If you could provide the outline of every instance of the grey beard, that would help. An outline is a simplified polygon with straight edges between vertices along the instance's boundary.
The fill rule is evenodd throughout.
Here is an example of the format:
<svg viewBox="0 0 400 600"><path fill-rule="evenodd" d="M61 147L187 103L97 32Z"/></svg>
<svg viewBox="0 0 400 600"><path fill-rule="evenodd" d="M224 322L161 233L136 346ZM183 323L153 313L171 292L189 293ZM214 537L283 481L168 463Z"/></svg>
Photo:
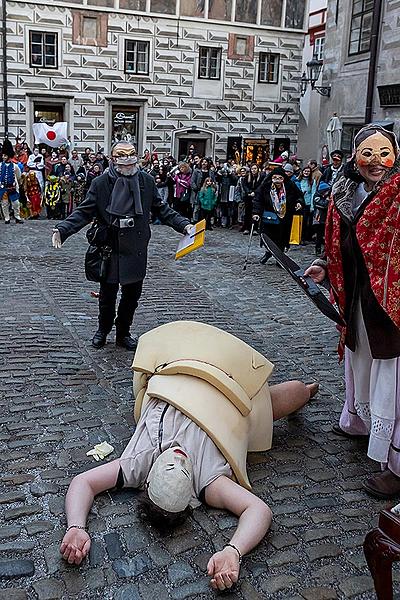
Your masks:
<svg viewBox="0 0 400 600"><path fill-rule="evenodd" d="M124 166L120 165L115 165L115 168L117 172L124 176L131 176L135 174L137 170L137 166L138 165L135 164L131 165Z"/></svg>

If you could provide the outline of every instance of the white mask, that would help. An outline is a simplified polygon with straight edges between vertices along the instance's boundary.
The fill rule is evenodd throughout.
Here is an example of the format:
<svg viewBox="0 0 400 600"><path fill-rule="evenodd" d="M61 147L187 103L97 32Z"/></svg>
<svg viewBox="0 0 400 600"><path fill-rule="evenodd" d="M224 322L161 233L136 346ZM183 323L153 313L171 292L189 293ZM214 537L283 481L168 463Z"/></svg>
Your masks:
<svg viewBox="0 0 400 600"><path fill-rule="evenodd" d="M163 510L173 513L177 513L183 511L188 506L192 496L192 485L193 473L191 461L184 451L179 447L172 447L161 453L154 463L147 477L147 492L151 501Z"/></svg>

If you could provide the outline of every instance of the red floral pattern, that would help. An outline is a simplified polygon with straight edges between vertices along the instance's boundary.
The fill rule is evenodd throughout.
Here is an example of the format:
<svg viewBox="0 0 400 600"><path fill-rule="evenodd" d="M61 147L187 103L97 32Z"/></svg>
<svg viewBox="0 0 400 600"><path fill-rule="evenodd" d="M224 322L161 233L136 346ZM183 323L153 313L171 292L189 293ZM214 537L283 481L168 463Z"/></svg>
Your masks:
<svg viewBox="0 0 400 600"><path fill-rule="evenodd" d="M396 172L382 187L366 207L356 226L356 236L369 274L372 291L381 306L396 325L400 329L400 174ZM330 204L327 217L325 235L325 246L328 259L328 274L334 295L340 311L343 317L346 302L344 284L342 257L340 243L340 231L341 215L333 200ZM342 355L346 329L343 329L339 346L339 355Z"/></svg>

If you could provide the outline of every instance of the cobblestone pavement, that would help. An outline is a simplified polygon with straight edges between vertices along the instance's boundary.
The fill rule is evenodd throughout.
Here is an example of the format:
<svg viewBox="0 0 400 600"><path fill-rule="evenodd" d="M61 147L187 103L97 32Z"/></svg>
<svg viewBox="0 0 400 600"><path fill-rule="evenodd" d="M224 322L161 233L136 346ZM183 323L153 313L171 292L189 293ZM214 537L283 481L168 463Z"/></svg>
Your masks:
<svg viewBox="0 0 400 600"><path fill-rule="evenodd" d="M58 550L64 527L63 500L71 476L94 465L85 452L104 438L114 445L117 457L132 433L131 354L115 347L111 339L105 348L97 352L88 342L96 328L97 302L89 293L98 287L85 281L83 273L84 233L75 236L58 252L50 247L51 222L37 221L18 226L0 224L0 306L1 316L0 343L0 444L2 463L0 502L0 600L82 598L125 600L214 598L204 571L209 555L224 544L234 530L236 520L224 512L203 508L196 510L189 522L172 534L162 535L140 520L135 496L130 492L107 493L96 499L89 521L93 542L90 558L81 568L68 567L60 559ZM135 326L138 333L174 319L199 319L230 331L266 355L276 365L273 382L291 378L321 381L321 393L305 410L275 426L273 449L267 454L251 454L249 471L254 491L270 504L275 515L271 532L243 562L240 581L231 599L320 600L338 598L374 599L375 595L362 552L362 541L385 503L367 497L361 489L361 481L378 467L366 459L364 443L339 439L329 432L339 413L343 397L343 372L335 353L337 334L334 326L317 312L286 275L273 262L264 267L258 264L260 250L255 240L246 273L242 273L247 239L236 231L210 231L205 248L175 264L173 254L178 237L170 228L154 227L147 278ZM312 247L291 250L293 257L303 264L310 263Z"/></svg>

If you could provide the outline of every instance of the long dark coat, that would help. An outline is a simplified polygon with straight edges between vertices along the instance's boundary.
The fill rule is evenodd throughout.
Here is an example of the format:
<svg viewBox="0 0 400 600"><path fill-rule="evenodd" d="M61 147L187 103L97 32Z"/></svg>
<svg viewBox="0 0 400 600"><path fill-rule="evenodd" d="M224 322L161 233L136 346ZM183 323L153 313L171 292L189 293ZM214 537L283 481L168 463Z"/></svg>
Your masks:
<svg viewBox="0 0 400 600"><path fill-rule="evenodd" d="M152 210L163 223L182 233L190 221L179 214L164 203L158 193L153 177L139 170L139 180L143 214L134 218L135 224L132 228L123 228L111 227L111 235L112 257L107 279L107 283L119 283L123 285L143 280L146 274L148 244L151 236L150 223L150 217ZM104 173L93 180L85 199L71 214L68 218L56 225L60 232L62 242L90 223L96 218L100 224L111 225L112 217L106 210L110 202L113 186L113 182L108 173Z"/></svg>
<svg viewBox="0 0 400 600"><path fill-rule="evenodd" d="M264 211L276 212L274 208L270 194L272 183L272 174L278 174L284 176L284 183L286 194L286 212L284 217L279 219L279 224L274 224L270 225L262 224L262 231L275 242L282 251L289 247L289 243L293 217L296 213L295 207L298 202L304 207L304 199L303 194L296 184L291 181L282 169L277 168L268 176L262 181L261 185L257 188L255 198L253 202L253 213L262 217Z"/></svg>

